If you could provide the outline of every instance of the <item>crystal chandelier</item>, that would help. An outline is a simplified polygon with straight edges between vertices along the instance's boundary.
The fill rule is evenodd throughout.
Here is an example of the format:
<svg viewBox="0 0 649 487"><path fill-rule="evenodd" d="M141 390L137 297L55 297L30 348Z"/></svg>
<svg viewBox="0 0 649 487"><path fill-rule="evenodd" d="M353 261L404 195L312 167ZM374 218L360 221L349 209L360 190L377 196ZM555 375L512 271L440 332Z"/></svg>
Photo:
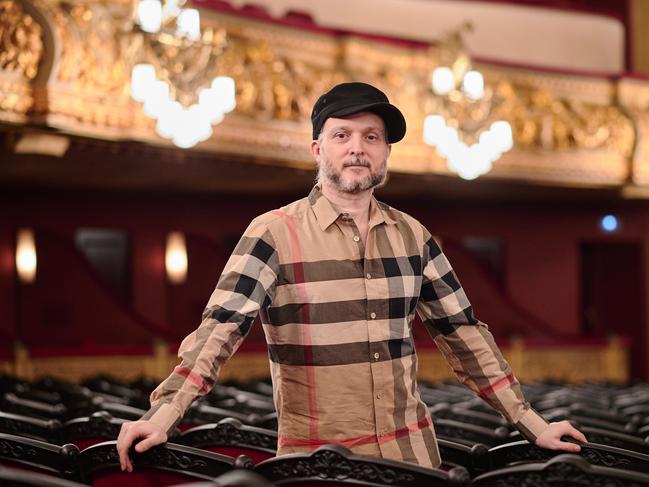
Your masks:
<svg viewBox="0 0 649 487"><path fill-rule="evenodd" d="M188 148L211 137L212 126L221 122L225 114L233 110L236 105L234 80L229 77L216 75L217 59L225 47L225 32L221 30L206 29L201 31L199 10L184 7L186 0L138 0L135 9L135 27L138 41L130 49L140 62L134 63L131 73L131 97L142 104L146 115L157 120L156 131L160 136L172 140L177 147Z"/></svg>
<svg viewBox="0 0 649 487"><path fill-rule="evenodd" d="M449 169L458 174L462 179L472 180L490 171L493 163L505 152L513 147L512 131L509 122L495 119L494 109L499 102L493 91L485 85L483 76L479 71L472 69L470 57L464 45L460 29L450 34L440 45L440 65L432 72L432 88L434 96L432 111L424 120L423 136L425 143L436 148L439 155L447 159ZM470 25L466 24L463 29L470 29Z"/></svg>

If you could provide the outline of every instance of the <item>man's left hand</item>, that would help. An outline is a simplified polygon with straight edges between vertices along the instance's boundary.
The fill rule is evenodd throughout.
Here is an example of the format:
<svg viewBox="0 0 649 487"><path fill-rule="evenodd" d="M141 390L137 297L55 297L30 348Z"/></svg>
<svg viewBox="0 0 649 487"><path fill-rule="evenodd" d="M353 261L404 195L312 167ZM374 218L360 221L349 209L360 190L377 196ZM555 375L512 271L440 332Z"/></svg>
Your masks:
<svg viewBox="0 0 649 487"><path fill-rule="evenodd" d="M571 425L567 420L558 422L550 423L548 427L535 441L535 445L545 449L558 450L577 453L582 449L578 444L560 440L564 436L571 437L583 443L587 442L586 437L578 430Z"/></svg>

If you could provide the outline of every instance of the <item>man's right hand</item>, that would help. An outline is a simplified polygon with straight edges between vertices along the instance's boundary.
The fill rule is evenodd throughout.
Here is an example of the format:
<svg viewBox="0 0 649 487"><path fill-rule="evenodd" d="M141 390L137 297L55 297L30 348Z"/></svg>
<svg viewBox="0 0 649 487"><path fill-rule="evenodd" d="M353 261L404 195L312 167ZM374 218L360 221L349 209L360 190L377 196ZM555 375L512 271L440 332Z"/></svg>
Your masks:
<svg viewBox="0 0 649 487"><path fill-rule="evenodd" d="M167 441L167 434L158 425L146 420L142 420L134 422L127 422L122 425L117 441L116 445L122 471L126 470L129 472L133 472L133 466L128 454L129 449L136 439L141 438L143 439L135 445L135 450L139 453L143 452L152 447Z"/></svg>

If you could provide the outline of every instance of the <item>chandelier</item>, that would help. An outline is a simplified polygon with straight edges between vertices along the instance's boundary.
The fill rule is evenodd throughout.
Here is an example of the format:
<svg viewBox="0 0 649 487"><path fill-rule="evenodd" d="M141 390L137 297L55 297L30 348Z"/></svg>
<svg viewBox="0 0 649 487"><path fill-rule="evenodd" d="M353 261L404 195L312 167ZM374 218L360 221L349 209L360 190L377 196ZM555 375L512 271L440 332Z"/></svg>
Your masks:
<svg viewBox="0 0 649 487"><path fill-rule="evenodd" d="M212 126L221 122L225 114L236 108L235 83L232 78L217 75L217 59L226 46L226 38L224 29L201 29L199 10L184 7L186 0L138 0L135 7L134 18L135 41L131 46L132 58L137 60L131 70L131 97L142 104L144 113L157 121L156 132L163 138L171 139L177 147L187 148L207 139L212 135Z"/></svg>
<svg viewBox="0 0 649 487"><path fill-rule="evenodd" d="M500 102L491 88L485 85L483 75L471 67L471 60L462 38L461 30L471 30L470 24L466 24L463 28L452 33L440 44L440 65L433 70L431 83L434 94L432 112L424 120L423 138L426 143L436 148L438 154L446 159L449 169L464 179L472 180L490 171L493 163L505 152L513 147L512 131L509 122L495 118L495 109Z"/></svg>

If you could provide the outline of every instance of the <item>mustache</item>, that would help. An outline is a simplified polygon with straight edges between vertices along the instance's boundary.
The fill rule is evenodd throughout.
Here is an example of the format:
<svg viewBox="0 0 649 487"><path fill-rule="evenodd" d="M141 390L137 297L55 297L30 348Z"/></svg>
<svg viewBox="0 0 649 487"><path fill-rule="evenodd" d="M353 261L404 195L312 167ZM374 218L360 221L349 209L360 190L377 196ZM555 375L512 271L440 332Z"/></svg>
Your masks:
<svg viewBox="0 0 649 487"><path fill-rule="evenodd" d="M343 163L343 167L352 167L356 166L365 167L370 167L370 164L368 160L363 158L355 158L350 160Z"/></svg>

